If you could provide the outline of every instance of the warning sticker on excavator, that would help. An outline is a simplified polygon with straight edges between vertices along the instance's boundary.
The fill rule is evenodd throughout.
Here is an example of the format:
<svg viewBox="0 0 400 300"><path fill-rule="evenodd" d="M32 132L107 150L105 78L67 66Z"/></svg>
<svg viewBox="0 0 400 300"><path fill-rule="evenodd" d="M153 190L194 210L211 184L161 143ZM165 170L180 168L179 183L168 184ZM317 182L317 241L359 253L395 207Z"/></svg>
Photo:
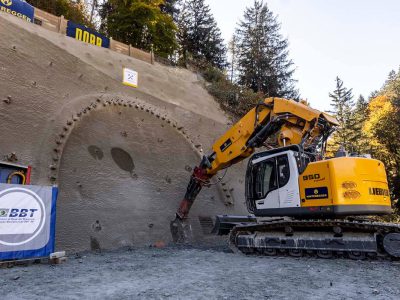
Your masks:
<svg viewBox="0 0 400 300"><path fill-rule="evenodd" d="M316 187L314 188L307 188L305 189L305 193L306 199L310 200L319 199L324 199L328 198L328 188L326 187Z"/></svg>

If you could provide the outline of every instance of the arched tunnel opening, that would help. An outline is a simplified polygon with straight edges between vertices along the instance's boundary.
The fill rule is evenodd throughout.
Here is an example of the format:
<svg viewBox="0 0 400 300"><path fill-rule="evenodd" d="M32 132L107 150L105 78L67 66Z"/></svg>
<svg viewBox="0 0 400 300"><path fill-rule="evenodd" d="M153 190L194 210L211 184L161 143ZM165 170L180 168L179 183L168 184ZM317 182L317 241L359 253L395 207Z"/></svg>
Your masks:
<svg viewBox="0 0 400 300"><path fill-rule="evenodd" d="M172 240L169 230L169 223L174 217L176 209L185 191L191 172L191 167L198 163L199 158L188 141L173 126L145 111L123 106L109 106L99 110L93 110L76 123L69 136L62 153L58 175L59 193L57 208L56 249L72 251L110 249L128 246L145 246L160 242L167 244ZM217 187L209 189L205 189L193 210L192 214L194 237L201 240L204 236L199 219L204 218L204 212L223 210L223 203L219 199Z"/></svg>

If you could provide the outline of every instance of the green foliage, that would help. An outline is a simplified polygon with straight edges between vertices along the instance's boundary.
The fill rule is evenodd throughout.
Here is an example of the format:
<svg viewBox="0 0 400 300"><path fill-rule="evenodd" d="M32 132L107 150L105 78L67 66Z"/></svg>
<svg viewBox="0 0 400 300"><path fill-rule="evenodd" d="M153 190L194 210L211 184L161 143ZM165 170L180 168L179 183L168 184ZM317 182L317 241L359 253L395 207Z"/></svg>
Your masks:
<svg viewBox="0 0 400 300"><path fill-rule="evenodd" d="M225 74L219 69L214 67L210 65L207 65L203 72L203 76L205 80L212 83L215 82L221 82L225 80L226 78Z"/></svg>
<svg viewBox="0 0 400 300"><path fill-rule="evenodd" d="M168 14L172 17L174 21L176 21L180 10L178 9L177 4L178 0L165 0L165 3L161 4L160 7L162 12Z"/></svg>
<svg viewBox="0 0 400 300"><path fill-rule="evenodd" d="M349 151L354 152L354 143L356 139L356 124L353 112L353 107L354 105L352 93L352 89L347 89L344 85L342 80L338 76L336 79L336 87L332 94L331 92L329 95L331 99L331 106L333 107L333 111L331 111L335 116L339 123L339 127L333 136L333 142L330 146L336 150L342 146L345 150Z"/></svg>
<svg viewBox="0 0 400 300"><path fill-rule="evenodd" d="M372 93L368 102L361 95L355 104L352 101L351 89L344 88L342 81L338 78L336 80L336 90L330 95L335 114L340 124L340 128L329 142L327 152L329 156L333 156L340 145L345 146L347 150L361 154L371 154L373 158L383 161L385 165L392 199L395 204L398 211L400 211L400 104L400 74L392 71L382 89Z"/></svg>
<svg viewBox="0 0 400 300"><path fill-rule="evenodd" d="M297 99L299 95L295 87L295 81L292 77L294 72L293 63L289 58L288 45L288 41L281 36L280 31L280 25L276 17L262 1L255 0L253 6L246 9L244 14L244 18L240 23L236 31L238 54L238 83L242 86L251 89L256 92L261 92L270 97L283 97Z"/></svg>
<svg viewBox="0 0 400 300"><path fill-rule="evenodd" d="M400 121L400 73L391 72L384 86L375 98L371 99L368 107L369 115L367 120L365 121L364 128L368 135L371 147L371 151L375 157L383 161L386 167L390 185L392 198L396 201L398 209L400 206Z"/></svg>
<svg viewBox="0 0 400 300"><path fill-rule="evenodd" d="M256 93L250 89L243 88L227 79L227 77L225 73L219 69L204 61L203 63L197 64L195 67L201 74L208 83L206 87L209 92L220 104L223 109L230 114L233 119L239 119L259 103L265 99L265 95L260 92Z"/></svg>
<svg viewBox="0 0 400 300"><path fill-rule="evenodd" d="M364 131L363 127L369 115L368 112L368 102L361 94L357 100L353 110L352 115L354 126L352 137L352 152L359 154L364 154L370 152L370 146L369 139L366 132Z"/></svg>
<svg viewBox="0 0 400 300"><path fill-rule="evenodd" d="M183 2L177 21L178 27L179 28L178 37L180 47L179 52L179 57L181 64L186 66L190 60L205 60L212 65L222 69L226 66L226 49L219 29L208 5L204 4L204 0L187 0Z"/></svg>
<svg viewBox="0 0 400 300"><path fill-rule="evenodd" d="M238 54L240 51L237 41L238 41L236 35L234 34L228 44L228 52L230 57L229 66L229 77L231 82L237 82L237 78L238 60Z"/></svg>
<svg viewBox="0 0 400 300"><path fill-rule="evenodd" d="M46 0L27 0L28 3L38 8L57 16L63 16L67 19L80 24L93 28L94 26L89 21L88 16L86 12L86 8L83 4L77 3L72 2L67 0L56 0L52 1Z"/></svg>
<svg viewBox="0 0 400 300"><path fill-rule="evenodd" d="M176 27L171 16L162 12L160 7L166 3L162 0L110 0L105 2L100 10L100 15L102 19L101 30L110 36L119 41L147 51L153 49L156 54L163 57L167 57L173 54L177 47L176 38Z"/></svg>

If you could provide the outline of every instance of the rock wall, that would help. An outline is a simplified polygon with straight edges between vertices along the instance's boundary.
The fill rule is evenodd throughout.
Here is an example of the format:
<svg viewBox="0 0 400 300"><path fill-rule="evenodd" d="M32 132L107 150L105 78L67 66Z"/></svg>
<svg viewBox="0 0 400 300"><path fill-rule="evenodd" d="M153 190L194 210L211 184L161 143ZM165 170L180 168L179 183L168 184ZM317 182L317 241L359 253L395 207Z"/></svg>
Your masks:
<svg viewBox="0 0 400 300"><path fill-rule="evenodd" d="M169 224L185 191L191 170L198 163L203 152L210 148L215 139L229 127L228 120L209 94L204 90L202 79L187 70L146 63L105 49L82 43L6 14L0 13L0 159L15 151L19 164L32 165L32 184L57 184L60 189L57 207L57 222L56 239L57 249L75 251L89 249L106 249L129 245L140 246L152 244L158 241L170 242ZM195 242L204 243L213 242L214 238L208 235L210 217L220 213L239 214L246 213L243 196L244 163L232 169L221 185L216 185L203 191L193 207L191 219ZM122 67L129 67L139 72L139 89L122 86Z"/></svg>

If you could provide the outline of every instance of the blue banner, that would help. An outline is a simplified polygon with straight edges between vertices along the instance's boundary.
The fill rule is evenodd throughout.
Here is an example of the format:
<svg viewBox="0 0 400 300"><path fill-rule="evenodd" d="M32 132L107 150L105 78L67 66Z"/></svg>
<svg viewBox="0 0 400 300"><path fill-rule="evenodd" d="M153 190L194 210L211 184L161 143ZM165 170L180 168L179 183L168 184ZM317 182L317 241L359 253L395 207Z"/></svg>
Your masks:
<svg viewBox="0 0 400 300"><path fill-rule="evenodd" d="M106 48L110 48L110 40L96 31L85 26L68 21L66 35L70 37L72 37L78 40L98 46Z"/></svg>
<svg viewBox="0 0 400 300"><path fill-rule="evenodd" d="M34 19L34 7L24 1L20 0L0 0L0 10L18 17L33 23Z"/></svg>
<svg viewBox="0 0 400 300"><path fill-rule="evenodd" d="M13 260L34 258L41 257L47 257L54 252L55 240L56 204L58 189L55 187L26 185L0 184L0 260Z"/></svg>

